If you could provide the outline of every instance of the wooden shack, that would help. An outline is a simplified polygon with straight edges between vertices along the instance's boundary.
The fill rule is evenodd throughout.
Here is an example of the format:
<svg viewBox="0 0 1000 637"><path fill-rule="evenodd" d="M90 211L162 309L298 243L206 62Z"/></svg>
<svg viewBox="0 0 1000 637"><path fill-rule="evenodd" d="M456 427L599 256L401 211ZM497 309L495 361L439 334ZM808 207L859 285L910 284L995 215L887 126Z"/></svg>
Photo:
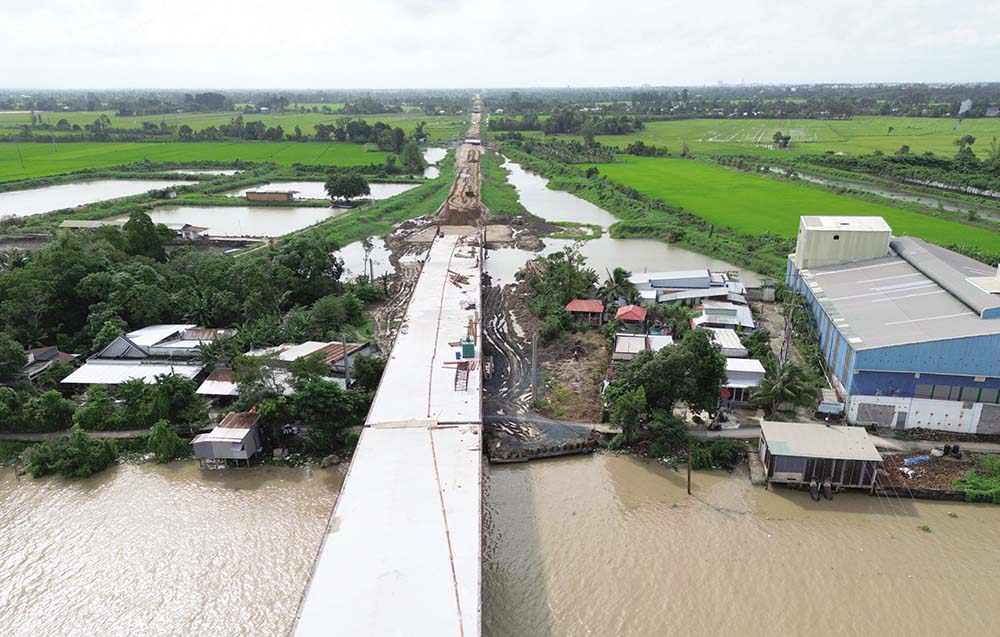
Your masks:
<svg viewBox="0 0 1000 637"><path fill-rule="evenodd" d="M230 412L211 432L198 435L192 441L194 455L202 466L248 465L261 449L261 439L258 427L259 414L248 412Z"/></svg>
<svg viewBox="0 0 1000 637"><path fill-rule="evenodd" d="M579 323L600 326L603 322L604 305L599 301L587 299L577 299L572 301L565 306L565 310L570 313L573 319Z"/></svg>
<svg viewBox="0 0 1000 637"><path fill-rule="evenodd" d="M862 427L826 425L822 424L762 421L759 445L759 455L766 472L768 482L807 486L814 481L820 485L828 481L835 489L850 488L872 489L874 484L877 470L882 459L866 430Z"/></svg>

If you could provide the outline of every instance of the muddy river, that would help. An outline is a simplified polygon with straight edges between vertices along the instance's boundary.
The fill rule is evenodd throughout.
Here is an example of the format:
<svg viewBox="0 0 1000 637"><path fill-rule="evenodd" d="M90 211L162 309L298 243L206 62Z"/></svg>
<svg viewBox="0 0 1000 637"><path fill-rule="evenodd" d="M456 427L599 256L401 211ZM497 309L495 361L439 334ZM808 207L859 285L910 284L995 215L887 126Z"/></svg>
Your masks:
<svg viewBox="0 0 1000 637"><path fill-rule="evenodd" d="M58 478L15 481L12 470L0 470L0 625L2 634L17 637L48 635L111 636L142 635L282 635L290 627L342 479L339 470L307 470L270 467L246 471L203 472L192 462L165 465L121 466L87 480L68 482Z"/></svg>
<svg viewBox="0 0 1000 637"><path fill-rule="evenodd" d="M344 209L316 207L254 206L161 206L147 212L154 222L168 224L190 224L208 228L207 235L219 237L277 237L344 213ZM113 220L127 220L127 215L109 218Z"/></svg>
<svg viewBox="0 0 1000 637"><path fill-rule="evenodd" d="M567 635L736 635L873 634L900 635L991 634L998 618L993 589L1000 576L999 507L845 495L815 504L804 492L753 490L745 473L696 472L692 497L685 494L684 474L657 463L603 454L486 469L483 580L483 632L487 637ZM11 637L43 635L283 635L289 628L341 481L341 470L267 469L205 473L191 462L165 465L122 466L85 481L14 479L11 470L0 471L0 622Z"/></svg>
<svg viewBox="0 0 1000 637"><path fill-rule="evenodd" d="M605 454L489 469L487 475L485 558L483 568L483 622L486 637L522 635L864 635L994 635L998 613L993 589L1000 576L1000 545L995 540L1000 507L844 495L815 504L805 492L753 490L745 473L695 473L693 496L686 496L684 474L658 464Z"/></svg>
<svg viewBox="0 0 1000 637"><path fill-rule="evenodd" d="M7 215L28 216L69 208L115 198L140 194L153 190L189 183L182 180L146 180L100 179L0 193L0 218Z"/></svg>
<svg viewBox="0 0 1000 637"><path fill-rule="evenodd" d="M269 190L280 191L297 191L296 197L302 199L330 199L325 189L325 182L317 181L288 181L286 182L272 182L223 193L229 196L242 197L249 191L265 191ZM403 193L416 187L420 184L402 183L370 183L371 199L378 200L385 199Z"/></svg>

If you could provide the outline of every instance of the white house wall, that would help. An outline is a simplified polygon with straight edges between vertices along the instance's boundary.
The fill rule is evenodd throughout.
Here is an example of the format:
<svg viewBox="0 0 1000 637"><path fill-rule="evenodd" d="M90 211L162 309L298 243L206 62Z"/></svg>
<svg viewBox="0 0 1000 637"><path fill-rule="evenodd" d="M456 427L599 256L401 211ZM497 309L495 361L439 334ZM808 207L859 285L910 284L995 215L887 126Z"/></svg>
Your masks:
<svg viewBox="0 0 1000 637"><path fill-rule="evenodd" d="M983 403L965 403L958 401L951 401L903 397L854 395L849 398L847 412L848 422L852 424L867 424L874 422L882 427L910 429L918 428L967 434L976 434L983 408ZM898 427L901 413L905 413L905 421L902 427Z"/></svg>

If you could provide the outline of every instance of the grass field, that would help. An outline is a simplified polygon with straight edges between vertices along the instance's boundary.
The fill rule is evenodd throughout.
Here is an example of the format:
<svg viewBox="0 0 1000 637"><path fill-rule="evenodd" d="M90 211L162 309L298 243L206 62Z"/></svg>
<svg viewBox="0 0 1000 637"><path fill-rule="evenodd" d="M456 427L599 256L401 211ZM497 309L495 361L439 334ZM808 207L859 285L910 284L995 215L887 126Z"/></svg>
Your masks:
<svg viewBox="0 0 1000 637"><path fill-rule="evenodd" d="M46 123L54 125L61 119L66 119L70 125L77 124L81 126L92 123L103 113L110 118L115 128L140 128L143 122L159 123L163 121L176 126L186 124L197 130L229 123L238 112L212 113L179 113L133 117L117 117L113 111L82 112L40 112ZM358 119L364 119L373 125L377 120L411 133L420 121L426 122L424 129L431 141L450 139L465 131L467 116L428 116L418 113L396 114L349 116ZM292 133L297 124L305 134L314 134L314 124L335 124L336 120L348 116L325 113L285 113L281 114L247 114L243 116L245 121L260 120L268 126L280 125L288 133ZM0 113L0 135L9 135L16 132L20 126L30 123L30 113ZM39 131L40 136L48 133Z"/></svg>
<svg viewBox="0 0 1000 637"><path fill-rule="evenodd" d="M781 156L802 153L844 152L850 154L865 154L877 150L893 154L904 144L909 145L913 153L933 152L940 155L951 156L957 151L952 141L963 135L970 134L978 138L974 148L980 157L984 157L985 148L993 136L1000 138L1000 118L965 119L956 131L954 119L865 116L846 120L733 120L699 119L647 123L645 130L635 134L620 136L598 136L597 140L604 144L623 147L636 140L667 147L671 153L680 154L683 143L687 143L692 152L706 154L759 154ZM770 150L774 133L779 130L792 137L790 150Z"/></svg>
<svg viewBox="0 0 1000 637"><path fill-rule="evenodd" d="M100 168L147 160L183 162L203 160L271 162L282 165L290 165L294 163L349 166L383 162L387 152L365 152L363 145L343 143L269 142L117 143L67 143L58 145L55 150L51 144L21 143L20 150L24 163L22 169L16 143L0 143L0 181L5 181L60 174L90 168Z"/></svg>
<svg viewBox="0 0 1000 637"><path fill-rule="evenodd" d="M884 217L896 234L920 237L942 245L957 244L977 247L995 253L1000 251L1000 233L889 206L885 206L792 183L718 167L691 160L637 158L631 157L624 163L598 164L601 174L615 181L632 187L645 195L685 209L714 223L752 234L767 232L787 237L796 237L800 215L875 215Z"/></svg>

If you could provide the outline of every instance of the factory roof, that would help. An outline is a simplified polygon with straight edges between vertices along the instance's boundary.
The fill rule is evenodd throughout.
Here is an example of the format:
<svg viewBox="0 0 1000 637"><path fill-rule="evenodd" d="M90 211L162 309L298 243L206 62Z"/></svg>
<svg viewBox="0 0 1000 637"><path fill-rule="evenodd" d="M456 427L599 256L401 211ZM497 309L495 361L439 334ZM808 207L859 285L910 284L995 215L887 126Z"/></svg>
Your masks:
<svg viewBox="0 0 1000 637"><path fill-rule="evenodd" d="M803 280L829 317L855 350L860 350L965 337L1000 334L1000 319L980 318L980 314L995 312L1000 308L1000 296L988 294L976 280L994 275L994 268L916 239L893 239L892 246L898 254L852 263L802 270Z"/></svg>
<svg viewBox="0 0 1000 637"><path fill-rule="evenodd" d="M767 443L768 450L773 455L814 458L827 458L851 460L878 461L882 459L866 430L862 427L825 425L821 424L761 421L762 434Z"/></svg>

